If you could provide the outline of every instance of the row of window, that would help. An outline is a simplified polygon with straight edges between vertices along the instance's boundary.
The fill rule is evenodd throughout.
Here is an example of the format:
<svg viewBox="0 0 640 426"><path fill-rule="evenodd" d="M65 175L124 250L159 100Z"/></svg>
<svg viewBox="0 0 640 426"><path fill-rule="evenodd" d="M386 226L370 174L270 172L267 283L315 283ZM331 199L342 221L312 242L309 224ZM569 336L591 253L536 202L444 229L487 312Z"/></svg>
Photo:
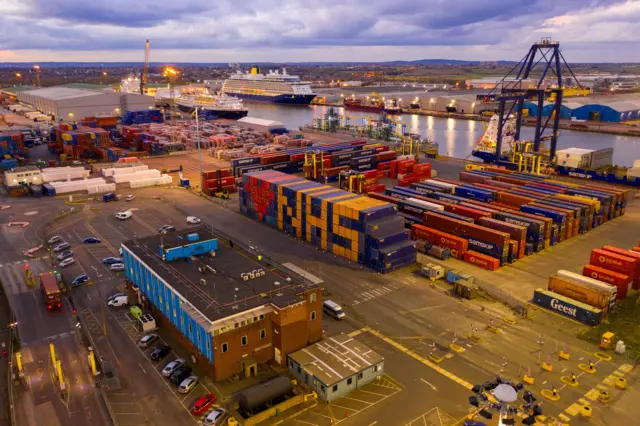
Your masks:
<svg viewBox="0 0 640 426"><path fill-rule="evenodd" d="M238 323L234 323L233 328L234 329L236 329L252 323L266 319L264 314L260 314L259 316L255 316L246 320L244 320ZM232 329L232 327L230 326L224 326L219 329L215 329L213 332L214 337L215 336L221 334Z"/></svg>
<svg viewBox="0 0 640 426"><path fill-rule="evenodd" d="M228 352L229 346L230 345L226 342L221 344L221 352L223 353ZM244 335L241 338L241 346L246 346L248 343L248 336ZM266 329L261 329L260 332L260 338L261 340L266 339Z"/></svg>

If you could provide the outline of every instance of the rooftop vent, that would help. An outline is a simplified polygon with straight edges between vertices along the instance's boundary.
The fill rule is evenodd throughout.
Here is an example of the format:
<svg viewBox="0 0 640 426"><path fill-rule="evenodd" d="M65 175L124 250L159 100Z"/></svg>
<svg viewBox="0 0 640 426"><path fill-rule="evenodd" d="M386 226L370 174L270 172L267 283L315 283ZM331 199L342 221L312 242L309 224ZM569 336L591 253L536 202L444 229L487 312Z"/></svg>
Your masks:
<svg viewBox="0 0 640 426"><path fill-rule="evenodd" d="M275 281L274 284L274 286L279 286L280 284L280 282L279 281Z"/></svg>

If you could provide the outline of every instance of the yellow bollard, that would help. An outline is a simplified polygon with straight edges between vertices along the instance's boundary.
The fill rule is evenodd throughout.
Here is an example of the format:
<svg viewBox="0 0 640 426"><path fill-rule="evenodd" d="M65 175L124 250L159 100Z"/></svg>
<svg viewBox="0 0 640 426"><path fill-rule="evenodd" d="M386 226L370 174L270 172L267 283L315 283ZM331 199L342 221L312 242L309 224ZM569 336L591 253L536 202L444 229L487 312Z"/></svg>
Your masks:
<svg viewBox="0 0 640 426"><path fill-rule="evenodd" d="M607 403L611 400L611 396L609 392L605 390L601 390L598 396L598 398L601 402L606 403Z"/></svg>
<svg viewBox="0 0 640 426"><path fill-rule="evenodd" d="M543 362L541 365L542 369L547 370L545 371L551 372L553 371L553 367L552 365L547 363L548 362Z"/></svg>
<svg viewBox="0 0 640 426"><path fill-rule="evenodd" d="M466 350L462 347L453 343L449 344L450 349L454 351L454 352L461 353L465 351Z"/></svg>
<svg viewBox="0 0 640 426"><path fill-rule="evenodd" d="M589 405L585 405L581 407L580 411L580 415L583 417L587 418L591 418L592 414L592 409Z"/></svg>
<svg viewBox="0 0 640 426"><path fill-rule="evenodd" d="M18 372L21 373L23 372L23 367L21 358L21 354L20 352L16 352L15 354L16 360L16 365L18 369Z"/></svg>
<svg viewBox="0 0 640 426"><path fill-rule="evenodd" d="M624 377L620 377L616 380L615 385L616 387L620 389L625 389L627 385L627 381Z"/></svg>
<svg viewBox="0 0 640 426"><path fill-rule="evenodd" d="M569 352L561 351L559 353L559 357L562 359L566 360L570 360L571 354Z"/></svg>
<svg viewBox="0 0 640 426"><path fill-rule="evenodd" d="M523 378L523 381L528 384L533 385L535 382L534 378L526 374L525 374Z"/></svg>
<svg viewBox="0 0 640 426"><path fill-rule="evenodd" d="M54 346L51 342L50 345L50 353L51 357L52 365L55 369L56 366L56 358Z"/></svg>

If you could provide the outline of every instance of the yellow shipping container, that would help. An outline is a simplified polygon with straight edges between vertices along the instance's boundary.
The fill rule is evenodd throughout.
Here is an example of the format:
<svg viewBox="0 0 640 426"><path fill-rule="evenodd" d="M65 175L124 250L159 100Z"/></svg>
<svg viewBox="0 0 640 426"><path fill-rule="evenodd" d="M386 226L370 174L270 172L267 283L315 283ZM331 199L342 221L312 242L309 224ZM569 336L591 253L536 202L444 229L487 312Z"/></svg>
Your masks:
<svg viewBox="0 0 640 426"><path fill-rule="evenodd" d="M600 210L601 204L599 200L595 200L590 198L586 198L578 196L574 196L565 194L556 194L556 197L564 198L565 199L578 201L587 202L592 205L594 206L596 212Z"/></svg>
<svg viewBox="0 0 640 426"><path fill-rule="evenodd" d="M327 250L327 244L326 235L324 239L323 237L321 240L321 247L323 250Z"/></svg>
<svg viewBox="0 0 640 426"><path fill-rule="evenodd" d="M281 232L284 228L283 227L283 222L282 220L278 220L277 223L278 228Z"/></svg>
<svg viewBox="0 0 640 426"><path fill-rule="evenodd" d="M548 182L554 184L562 185L571 187L575 187L577 188L581 186L580 184L572 183L559 180L550 179L545 182Z"/></svg>

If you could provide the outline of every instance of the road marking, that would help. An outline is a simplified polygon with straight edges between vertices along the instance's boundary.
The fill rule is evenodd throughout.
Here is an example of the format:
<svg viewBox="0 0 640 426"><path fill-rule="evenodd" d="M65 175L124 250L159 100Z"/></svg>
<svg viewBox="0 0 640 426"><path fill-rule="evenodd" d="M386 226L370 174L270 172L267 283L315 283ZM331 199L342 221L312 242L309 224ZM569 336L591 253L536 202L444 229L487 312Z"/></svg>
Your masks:
<svg viewBox="0 0 640 426"><path fill-rule="evenodd" d="M349 412L353 412L356 413L362 410L360 409L361 410L346 407L336 404L332 402L331 401L330 406L335 407L337 407L345 410Z"/></svg>
<svg viewBox="0 0 640 426"><path fill-rule="evenodd" d="M144 368L140 362L138 364L144 373L145 374L147 374L146 370Z"/></svg>
<svg viewBox="0 0 640 426"><path fill-rule="evenodd" d="M298 422L314 426L318 426L317 424L297 419L293 419L297 422Z"/></svg>
<svg viewBox="0 0 640 426"><path fill-rule="evenodd" d="M397 342L389 338L377 331L367 327L364 328L364 329L404 353L452 380L469 390L473 389L473 385L465 380L451 373L411 350Z"/></svg>
<svg viewBox="0 0 640 426"><path fill-rule="evenodd" d="M434 391L438 391L438 389L432 384L425 380L426 379L421 378L420 380L430 386Z"/></svg>
<svg viewBox="0 0 640 426"><path fill-rule="evenodd" d="M373 422L368 426L373 426L377 424L377 421L375 421Z"/></svg>
<svg viewBox="0 0 640 426"><path fill-rule="evenodd" d="M358 391L371 394L378 396L386 397L387 395L370 391L369 391L362 389L357 389Z"/></svg>
<svg viewBox="0 0 640 426"><path fill-rule="evenodd" d="M348 336L353 338L354 337L362 333L364 329L360 329L349 333L348 332Z"/></svg>
<svg viewBox="0 0 640 426"><path fill-rule="evenodd" d="M371 405L375 404L374 403L363 400L358 399L350 397L344 396L342 396L342 398L347 399L353 400L359 402Z"/></svg>

